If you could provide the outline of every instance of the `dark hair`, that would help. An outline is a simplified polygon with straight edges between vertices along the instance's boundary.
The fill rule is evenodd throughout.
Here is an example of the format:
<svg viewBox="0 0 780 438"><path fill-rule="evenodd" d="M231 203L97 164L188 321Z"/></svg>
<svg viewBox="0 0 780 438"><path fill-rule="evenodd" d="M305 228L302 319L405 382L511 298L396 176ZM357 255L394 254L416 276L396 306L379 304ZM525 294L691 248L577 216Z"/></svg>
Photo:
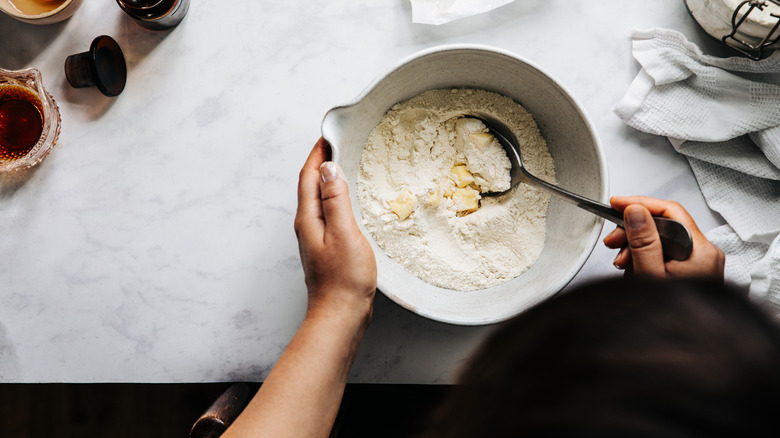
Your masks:
<svg viewBox="0 0 780 438"><path fill-rule="evenodd" d="M718 283L703 280L655 281L644 279L615 279L586 285L540 305L505 323L480 347L462 373L458 384L433 416L424 437L611 436L651 437L733 436L778 436L778 401L780 397L780 334L773 320L738 291Z"/></svg>

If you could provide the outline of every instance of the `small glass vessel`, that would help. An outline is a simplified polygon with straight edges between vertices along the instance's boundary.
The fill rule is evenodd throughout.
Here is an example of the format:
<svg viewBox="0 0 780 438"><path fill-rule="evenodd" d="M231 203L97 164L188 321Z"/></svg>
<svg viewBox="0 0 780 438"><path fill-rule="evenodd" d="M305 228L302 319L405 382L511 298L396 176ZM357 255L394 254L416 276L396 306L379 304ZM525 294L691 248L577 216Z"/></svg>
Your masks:
<svg viewBox="0 0 780 438"><path fill-rule="evenodd" d="M34 68L13 71L0 68L0 172L27 169L41 162L56 144L61 128L61 120L58 107L52 96L44 89L40 71ZM34 136L28 144L21 145L18 149L15 145L2 144L3 139L12 138L23 138L32 132L37 135L36 129L40 129L40 135L36 142ZM26 115L22 116L20 112L31 111L35 113L39 127L35 127L36 121L31 121ZM35 128L31 130L19 124L28 124Z"/></svg>

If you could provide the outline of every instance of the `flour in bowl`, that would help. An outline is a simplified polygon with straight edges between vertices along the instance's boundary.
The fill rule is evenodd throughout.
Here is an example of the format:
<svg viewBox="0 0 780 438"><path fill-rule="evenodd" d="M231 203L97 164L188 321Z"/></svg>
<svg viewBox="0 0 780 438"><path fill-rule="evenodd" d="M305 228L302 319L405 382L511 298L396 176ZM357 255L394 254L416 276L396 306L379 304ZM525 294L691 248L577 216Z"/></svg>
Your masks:
<svg viewBox="0 0 780 438"><path fill-rule="evenodd" d="M507 190L510 185L510 163L502 147L480 120L462 117L472 111L488 113L503 121L515 134L520 144L524 166L536 176L556 184L553 161L531 115L510 98L484 90L452 89L429 91L392 107L370 134L361 159L357 190L364 225L387 255L424 281L443 288L466 291L482 289L510 280L526 271L538 258L543 248L546 231L546 213L549 195L522 183L508 193L497 197L481 197L482 192Z"/></svg>

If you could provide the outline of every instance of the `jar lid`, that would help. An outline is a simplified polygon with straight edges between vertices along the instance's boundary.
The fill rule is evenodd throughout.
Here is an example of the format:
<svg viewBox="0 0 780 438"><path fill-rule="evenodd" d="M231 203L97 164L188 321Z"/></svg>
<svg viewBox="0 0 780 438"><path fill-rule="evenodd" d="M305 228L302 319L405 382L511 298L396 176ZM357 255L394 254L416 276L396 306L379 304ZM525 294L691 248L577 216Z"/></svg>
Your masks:
<svg viewBox="0 0 780 438"><path fill-rule="evenodd" d="M127 70L125 59L121 49L117 42L109 36L103 35L94 39L88 52L72 55L66 59L65 68L66 76L69 83L76 88L95 86L105 95L111 97L119 95L123 90L126 84Z"/></svg>
<svg viewBox="0 0 780 438"><path fill-rule="evenodd" d="M728 46L754 59L760 59L764 57L767 51L774 50L780 38L780 0L684 0L691 15L706 33L720 40Z"/></svg>

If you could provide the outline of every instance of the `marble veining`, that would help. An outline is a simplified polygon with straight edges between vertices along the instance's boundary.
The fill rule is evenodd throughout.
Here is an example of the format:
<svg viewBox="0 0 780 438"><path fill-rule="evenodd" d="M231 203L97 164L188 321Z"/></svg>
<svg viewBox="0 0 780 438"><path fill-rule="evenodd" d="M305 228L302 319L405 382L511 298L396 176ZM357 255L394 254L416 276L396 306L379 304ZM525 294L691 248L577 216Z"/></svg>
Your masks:
<svg viewBox="0 0 780 438"><path fill-rule="evenodd" d="M436 27L411 23L411 9L407 0L265 2L204 0L193 3L182 25L169 32L147 32L136 25L112 2L86 2L69 21L37 28L0 15L0 67L9 68L38 67L63 116L60 144L40 166L23 173L0 175L0 335L0 382L195 382L263 379L300 323L305 310L306 292L293 229L298 171L318 135L321 120L328 108L352 99L378 75L404 57L431 46L450 43L476 43L496 46L525 56L557 77L586 108L606 149L612 194L644 194L681 201L692 213L704 232L724 222L707 207L686 161L664 140L625 127L611 111L639 69L630 54L630 30L657 26L679 30L710 53L722 55L724 50L695 26L681 0L518 1L491 12ZM353 382L447 383L492 327L456 327L423 319L378 296L374 316L349 379ZM70 89L64 77L65 56L87 50L93 37L104 34L113 36L123 48L130 71L126 90L113 100L92 89ZM611 264L614 253L599 245L572 284L617 273Z"/></svg>

